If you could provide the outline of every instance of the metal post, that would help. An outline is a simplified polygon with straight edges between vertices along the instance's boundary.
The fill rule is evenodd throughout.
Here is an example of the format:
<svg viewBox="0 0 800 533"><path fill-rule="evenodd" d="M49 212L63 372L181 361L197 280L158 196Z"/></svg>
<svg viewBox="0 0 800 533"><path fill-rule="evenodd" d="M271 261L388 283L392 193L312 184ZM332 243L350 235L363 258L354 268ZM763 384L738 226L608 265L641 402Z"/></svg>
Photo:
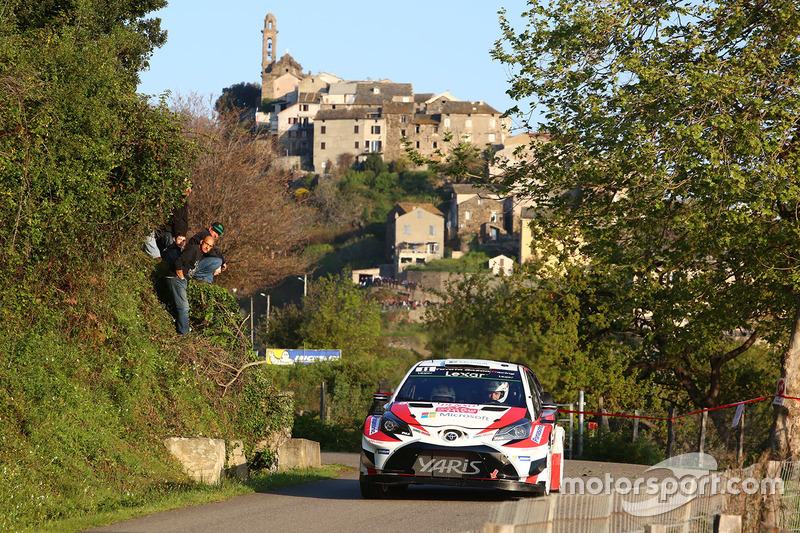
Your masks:
<svg viewBox="0 0 800 533"><path fill-rule="evenodd" d="M745 429L745 413L743 408L740 418L740 425L738 437L738 444L737 459L739 468L743 468L743 445Z"/></svg>
<svg viewBox="0 0 800 533"><path fill-rule="evenodd" d="M604 429L610 430L609 422L608 418L605 414L604 399L602 395L598 397L598 402L599 412L602 413L601 418L601 424Z"/></svg>
<svg viewBox="0 0 800 533"><path fill-rule="evenodd" d="M578 437L577 456L581 457L583 453L584 425L584 414L583 414L585 406L584 395L584 390L579 390L578 409L579 413L578 418Z"/></svg>
<svg viewBox="0 0 800 533"><path fill-rule="evenodd" d="M633 419L633 421L632 442L635 442L637 440L638 436L639 419L638 419L639 414L639 410L634 410L634 416L638 418Z"/></svg>
<svg viewBox="0 0 800 533"><path fill-rule="evenodd" d="M320 405L320 419L323 424L326 420L326 400L325 383L324 380L321 384Z"/></svg>
<svg viewBox="0 0 800 533"><path fill-rule="evenodd" d="M251 345L254 344L254 332L253 311L253 295L251 295L250 300L250 321Z"/></svg>
<svg viewBox="0 0 800 533"><path fill-rule="evenodd" d="M704 445L706 436L708 412L704 410L701 415L701 420L699 438L698 446L699 460L699 466L702 467L703 465L703 461Z"/></svg>
<svg viewBox="0 0 800 533"><path fill-rule="evenodd" d="M267 298L266 316L267 320L266 327L268 332L270 313L270 296L268 293Z"/></svg>

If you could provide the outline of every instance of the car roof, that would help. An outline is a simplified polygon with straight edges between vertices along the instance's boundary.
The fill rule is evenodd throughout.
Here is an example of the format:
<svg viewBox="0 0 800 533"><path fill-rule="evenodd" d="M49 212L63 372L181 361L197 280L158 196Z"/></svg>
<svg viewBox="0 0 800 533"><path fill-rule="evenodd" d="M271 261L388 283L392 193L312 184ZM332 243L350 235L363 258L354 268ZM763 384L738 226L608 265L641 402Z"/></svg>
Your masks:
<svg viewBox="0 0 800 533"><path fill-rule="evenodd" d="M495 370L503 369L506 370L521 370L524 366L514 363L482 359L437 359L435 360L429 360L421 361L415 365L418 367L422 366L447 367L447 366L462 367L477 367Z"/></svg>

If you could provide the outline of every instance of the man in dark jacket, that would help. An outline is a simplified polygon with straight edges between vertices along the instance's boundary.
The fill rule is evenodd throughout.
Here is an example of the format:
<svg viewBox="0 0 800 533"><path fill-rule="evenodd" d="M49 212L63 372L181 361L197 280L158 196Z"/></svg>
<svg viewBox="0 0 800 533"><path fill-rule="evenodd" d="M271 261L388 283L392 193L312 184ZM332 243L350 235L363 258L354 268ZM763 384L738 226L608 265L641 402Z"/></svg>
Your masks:
<svg viewBox="0 0 800 533"><path fill-rule="evenodd" d="M227 264L221 252L215 248L201 261L194 276L195 279L209 283L213 283L214 274L227 271ZM187 246L200 243L207 237L212 237L215 241L222 236L224 229L222 223L215 222L207 228L197 233L187 241Z"/></svg>
<svg viewBox="0 0 800 533"><path fill-rule="evenodd" d="M176 328L179 334L183 335L189 333L189 305L186 291L189 278L196 279L196 273L201 262L213 250L215 239L211 236L206 236L199 245L195 244L186 245L185 249L172 266L174 274L166 278L174 299L176 311Z"/></svg>

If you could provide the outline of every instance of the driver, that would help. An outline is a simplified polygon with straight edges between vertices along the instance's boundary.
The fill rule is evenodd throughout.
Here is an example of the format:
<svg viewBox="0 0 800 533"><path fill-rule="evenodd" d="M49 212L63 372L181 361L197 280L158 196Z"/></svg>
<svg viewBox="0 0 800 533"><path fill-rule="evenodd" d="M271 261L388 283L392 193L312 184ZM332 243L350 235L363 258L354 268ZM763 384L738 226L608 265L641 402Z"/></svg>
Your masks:
<svg viewBox="0 0 800 533"><path fill-rule="evenodd" d="M490 381L487 388L488 399L489 403L503 403L508 396L509 388L508 382Z"/></svg>
<svg viewBox="0 0 800 533"><path fill-rule="evenodd" d="M455 402L455 393L454 389L446 385L437 385L433 390L431 396L431 400L435 402L447 402L451 403Z"/></svg>

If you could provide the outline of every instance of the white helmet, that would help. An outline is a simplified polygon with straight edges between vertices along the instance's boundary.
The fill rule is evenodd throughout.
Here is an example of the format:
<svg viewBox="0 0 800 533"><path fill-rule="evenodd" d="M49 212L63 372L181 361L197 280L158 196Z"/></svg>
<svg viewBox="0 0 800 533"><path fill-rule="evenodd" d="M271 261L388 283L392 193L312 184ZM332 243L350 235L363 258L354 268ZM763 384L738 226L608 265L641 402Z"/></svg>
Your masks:
<svg viewBox="0 0 800 533"><path fill-rule="evenodd" d="M446 385L439 385L433 388L431 395L432 401L436 401L455 402L455 393L454 389Z"/></svg>
<svg viewBox="0 0 800 533"><path fill-rule="evenodd" d="M509 390L509 386L508 382L492 381L488 385L487 390L489 393L502 392L501 397L497 401L501 402L501 403L505 401L508 395Z"/></svg>

